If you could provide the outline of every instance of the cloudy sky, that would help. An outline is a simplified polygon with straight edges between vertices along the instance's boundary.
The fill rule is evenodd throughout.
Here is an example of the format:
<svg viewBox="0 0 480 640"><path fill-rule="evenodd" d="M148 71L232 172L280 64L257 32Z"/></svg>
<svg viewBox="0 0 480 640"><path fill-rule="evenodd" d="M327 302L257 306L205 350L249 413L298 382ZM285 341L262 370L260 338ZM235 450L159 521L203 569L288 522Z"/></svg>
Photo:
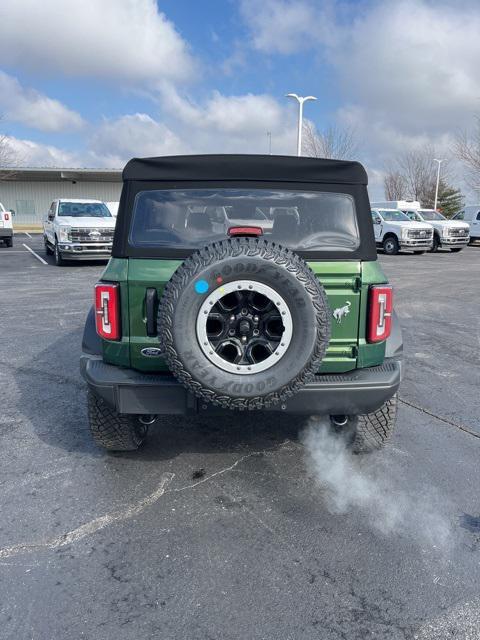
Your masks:
<svg viewBox="0 0 480 640"><path fill-rule="evenodd" d="M452 138L459 129L472 127L474 114L480 112L480 3L476 0L379 0L375 1L265 0L95 0L2 0L0 4L0 132L8 135L24 164L46 166L121 167L131 156L205 152L241 152L264 153L268 151L267 130L272 134L272 153L295 153L296 110L283 95L288 92L317 95L318 102L306 105L306 115L320 129L331 124L354 127L359 141L358 155L369 171L374 195L381 195L382 171L399 150L432 142L438 155L449 155Z"/></svg>

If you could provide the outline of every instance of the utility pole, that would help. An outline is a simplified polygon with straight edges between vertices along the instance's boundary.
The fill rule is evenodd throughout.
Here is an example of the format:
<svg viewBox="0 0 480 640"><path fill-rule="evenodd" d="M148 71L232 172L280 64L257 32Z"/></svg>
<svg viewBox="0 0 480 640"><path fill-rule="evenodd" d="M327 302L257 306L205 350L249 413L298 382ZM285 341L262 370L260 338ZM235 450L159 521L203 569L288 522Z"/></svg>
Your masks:
<svg viewBox="0 0 480 640"><path fill-rule="evenodd" d="M272 155L272 135L271 131L267 131L268 144L269 150L269 155Z"/></svg>
<svg viewBox="0 0 480 640"><path fill-rule="evenodd" d="M436 186L435 195L434 209L437 210L438 193L439 189L440 176L440 172L441 164L444 160L445 159L434 159L434 161L438 163L437 174Z"/></svg>
<svg viewBox="0 0 480 640"><path fill-rule="evenodd" d="M285 96L290 97L296 99L299 105L298 120L297 143L297 156L301 156L302 148L302 138L303 116L303 106L304 102L311 100L317 100L317 98L313 96L309 96L303 97L298 95L294 93L290 93Z"/></svg>

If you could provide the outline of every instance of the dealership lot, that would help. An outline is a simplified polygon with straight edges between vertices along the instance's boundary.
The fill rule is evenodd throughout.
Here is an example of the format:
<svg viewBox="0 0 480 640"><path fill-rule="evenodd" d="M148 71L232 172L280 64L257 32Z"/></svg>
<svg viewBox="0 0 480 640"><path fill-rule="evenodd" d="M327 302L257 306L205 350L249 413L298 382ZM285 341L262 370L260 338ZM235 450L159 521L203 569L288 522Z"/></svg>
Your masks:
<svg viewBox="0 0 480 640"><path fill-rule="evenodd" d="M339 514L329 507L326 489L317 485L305 466L304 449L297 437L305 421L259 414L235 415L220 420L173 420L154 426L147 446L135 454L109 456L95 447L86 428L85 389L77 368L83 323L92 300L92 287L104 267L98 262L57 268L44 254L41 236L17 235L13 249L0 248L1 298L0 315L1 451L0 600L0 636L7 638L241 638L480 638L480 574L480 429L478 391L480 387L480 305L479 292L480 245L454 254L380 256L382 264L395 288L396 308L406 335L406 378L401 389L398 430L391 444L382 453L354 461L363 474L375 469L377 478L395 478L387 500L402 502L404 495L414 507L392 531L378 526L379 512L352 507ZM441 544L424 526L440 520L450 528L448 543ZM421 504L437 518L422 518Z"/></svg>

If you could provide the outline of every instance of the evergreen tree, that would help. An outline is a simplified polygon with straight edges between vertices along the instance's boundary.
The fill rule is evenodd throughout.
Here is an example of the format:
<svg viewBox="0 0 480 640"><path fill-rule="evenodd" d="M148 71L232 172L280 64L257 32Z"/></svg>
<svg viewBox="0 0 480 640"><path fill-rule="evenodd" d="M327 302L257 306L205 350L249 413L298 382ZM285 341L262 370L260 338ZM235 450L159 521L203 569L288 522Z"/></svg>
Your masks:
<svg viewBox="0 0 480 640"><path fill-rule="evenodd" d="M445 217L451 217L463 209L465 203L464 198L460 190L449 186L445 186L441 193L439 188L439 200L438 207Z"/></svg>
<svg viewBox="0 0 480 640"><path fill-rule="evenodd" d="M448 218L452 216L463 208L464 204L464 198L460 190L450 186L443 180L440 180L438 193L437 208L440 212ZM421 201L424 208L433 208L435 201L435 185L431 185L425 193Z"/></svg>

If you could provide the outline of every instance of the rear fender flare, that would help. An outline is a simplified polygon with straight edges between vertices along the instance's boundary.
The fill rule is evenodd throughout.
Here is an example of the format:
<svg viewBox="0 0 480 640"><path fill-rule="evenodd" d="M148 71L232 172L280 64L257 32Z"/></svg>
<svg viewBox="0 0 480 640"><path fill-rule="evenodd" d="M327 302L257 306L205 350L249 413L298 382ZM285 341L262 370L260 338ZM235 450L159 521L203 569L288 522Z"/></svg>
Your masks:
<svg viewBox="0 0 480 640"><path fill-rule="evenodd" d="M98 334L97 335L95 320L95 310L92 304L86 319L82 341L82 351L89 354L103 356L103 349L102 340Z"/></svg>

